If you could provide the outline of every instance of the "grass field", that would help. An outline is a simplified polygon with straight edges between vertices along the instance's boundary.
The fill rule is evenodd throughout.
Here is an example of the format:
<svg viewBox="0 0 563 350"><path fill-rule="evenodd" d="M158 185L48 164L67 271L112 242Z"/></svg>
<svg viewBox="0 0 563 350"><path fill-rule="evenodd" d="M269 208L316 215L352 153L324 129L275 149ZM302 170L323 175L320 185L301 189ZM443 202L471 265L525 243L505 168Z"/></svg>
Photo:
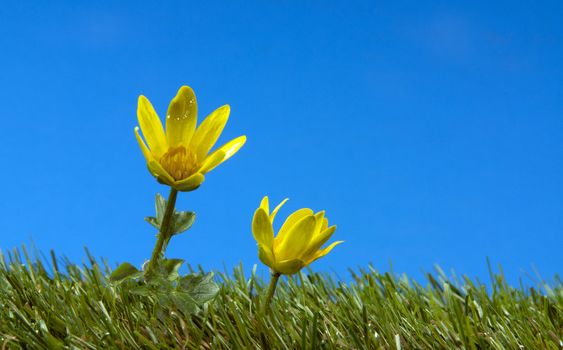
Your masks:
<svg viewBox="0 0 563 350"><path fill-rule="evenodd" d="M343 283L328 275L309 272L281 279L270 312L266 314L259 307L268 283L253 274L245 276L241 267L228 274L215 274L221 287L218 298L194 314L184 314L180 309L159 307L158 302L150 298L129 293L127 284L116 286L109 284L106 278L110 270L90 257L88 265L76 265L60 259L33 259L24 251L5 253L0 257L0 349L46 348L51 349L165 349L169 348L192 349L313 349L319 348L366 349L561 349L563 345L563 284L557 275L549 284L539 281L536 286L528 288L509 286L502 274L492 275L487 287L464 277L460 281L448 279L439 270L421 285L403 276L379 273L370 267L351 272L351 282Z"/></svg>

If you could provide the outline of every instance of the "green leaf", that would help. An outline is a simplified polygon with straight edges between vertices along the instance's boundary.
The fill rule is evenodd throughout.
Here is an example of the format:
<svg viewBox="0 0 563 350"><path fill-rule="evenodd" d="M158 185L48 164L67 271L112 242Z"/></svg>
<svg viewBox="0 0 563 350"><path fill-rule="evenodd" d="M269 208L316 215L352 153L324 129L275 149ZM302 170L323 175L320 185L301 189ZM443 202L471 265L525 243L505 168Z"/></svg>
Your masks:
<svg viewBox="0 0 563 350"><path fill-rule="evenodd" d="M156 212L156 217L160 227L160 223L162 223L167 203L165 199L161 194L157 193L156 196L155 202Z"/></svg>
<svg viewBox="0 0 563 350"><path fill-rule="evenodd" d="M163 196L158 193L156 194L155 203L156 217L148 216L150 217L145 217L145 221L146 221L154 227L159 230L160 230L166 207L166 203L167 203Z"/></svg>
<svg viewBox="0 0 563 350"><path fill-rule="evenodd" d="M126 279L137 278L141 276L142 272L140 271L130 263L123 263L116 269L110 274L109 278L111 282L121 282Z"/></svg>
<svg viewBox="0 0 563 350"><path fill-rule="evenodd" d="M205 275L187 275L181 278L178 287L180 289L187 293L195 300L199 303L204 303L211 300L216 296L219 291L219 287L213 280L213 273L211 272Z"/></svg>
<svg viewBox="0 0 563 350"><path fill-rule="evenodd" d="M151 289L148 285L140 285L132 288L128 291L132 294L143 296L149 296L153 294L152 290Z"/></svg>
<svg viewBox="0 0 563 350"><path fill-rule="evenodd" d="M173 291L167 294L159 293L158 296L159 306L163 307L164 306L168 308L175 308L180 310L186 314L192 314L196 313L199 309L198 302L192 298L190 294L178 291Z"/></svg>
<svg viewBox="0 0 563 350"><path fill-rule="evenodd" d="M192 314L196 313L199 309L197 301L193 298L190 294L176 291L173 294L176 300L176 304L180 310L182 310L183 313L188 314Z"/></svg>
<svg viewBox="0 0 563 350"><path fill-rule="evenodd" d="M172 235L178 234L183 232L189 229L193 225L196 216L194 212L180 211L182 212L174 212L174 225L172 231Z"/></svg>
<svg viewBox="0 0 563 350"><path fill-rule="evenodd" d="M151 270L151 273L145 272L143 276L145 282L152 288L162 290L172 289L170 286L169 288L170 282L165 275L164 277L162 266L161 266L159 271L155 270Z"/></svg>
<svg viewBox="0 0 563 350"><path fill-rule="evenodd" d="M180 266L184 263L184 259L164 259L161 263L161 268L164 274L164 277L171 281L176 280L179 276L178 269L179 271Z"/></svg>
<svg viewBox="0 0 563 350"><path fill-rule="evenodd" d="M172 235L178 234L183 232L189 229L193 224L195 220L195 213L191 212L177 211L175 209L172 218L172 222L173 224L171 232ZM167 202L163 196L157 193L155 201L156 213L156 217L148 216L150 217L145 217L145 222L146 221L158 230L160 231L162 223L166 208Z"/></svg>
<svg viewBox="0 0 563 350"><path fill-rule="evenodd" d="M144 219L151 225L157 229L158 230L160 230L160 223L157 218L153 217L145 217Z"/></svg>

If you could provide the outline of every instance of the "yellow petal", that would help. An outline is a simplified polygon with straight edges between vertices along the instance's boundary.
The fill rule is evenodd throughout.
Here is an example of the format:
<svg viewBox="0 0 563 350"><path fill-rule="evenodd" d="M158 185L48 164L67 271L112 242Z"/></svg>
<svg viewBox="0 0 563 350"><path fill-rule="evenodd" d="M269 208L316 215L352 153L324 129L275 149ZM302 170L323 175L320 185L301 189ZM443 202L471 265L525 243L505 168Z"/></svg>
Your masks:
<svg viewBox="0 0 563 350"><path fill-rule="evenodd" d="M241 136L229 142L222 146L207 157L208 158L215 157L217 153L224 152L225 156L219 163L214 166L207 169L207 173L208 172L215 168L215 167L228 159L233 155L243 146L246 141L246 136Z"/></svg>
<svg viewBox="0 0 563 350"><path fill-rule="evenodd" d="M316 260L328 254L335 246L340 244L344 242L345 241L338 241L331 244L331 245L324 249L317 252L311 259L307 261L306 265L308 265L315 261Z"/></svg>
<svg viewBox="0 0 563 350"><path fill-rule="evenodd" d="M258 255L260 260L267 266L273 268L275 263L274 256L271 249L267 248L260 244L258 244Z"/></svg>
<svg viewBox="0 0 563 350"><path fill-rule="evenodd" d="M310 241L313 236L316 221L314 216L310 215L303 218L294 225L288 232L280 243L275 247L274 252L277 261L300 258L307 248Z"/></svg>
<svg viewBox="0 0 563 350"><path fill-rule="evenodd" d="M322 221L322 223L321 227L320 232L322 232L328 228L328 220L325 216Z"/></svg>
<svg viewBox="0 0 563 350"><path fill-rule="evenodd" d="M273 245L273 239L274 235L273 228L268 215L262 208L258 208L255 212L252 224L252 232L254 237L258 244L262 246L271 250Z"/></svg>
<svg viewBox="0 0 563 350"><path fill-rule="evenodd" d="M315 230L314 235L318 235L321 231L321 228L322 226L325 213L325 211L321 211L315 214L316 222Z"/></svg>
<svg viewBox="0 0 563 350"><path fill-rule="evenodd" d="M197 103L195 95L192 89L187 86L182 86L178 91L176 96L171 100L168 110L166 120L166 136L169 147L172 147L180 145L188 146L196 128L197 118Z"/></svg>
<svg viewBox="0 0 563 350"><path fill-rule="evenodd" d="M150 172L161 182L168 185L173 186L174 182L174 180L170 174L161 166L161 164L154 160L152 160L147 163Z"/></svg>
<svg viewBox="0 0 563 350"><path fill-rule="evenodd" d="M289 259L291 260L286 260L278 262L275 263L273 268L276 272L284 274L289 275L296 273L300 270L305 266L305 264L302 260L298 259Z"/></svg>
<svg viewBox="0 0 563 350"><path fill-rule="evenodd" d="M136 137L136 138L144 156L147 162L148 162L154 159L153 158L149 150L144 142L141 137L139 133L139 128L137 127L136 126L134 130Z"/></svg>
<svg viewBox="0 0 563 350"><path fill-rule="evenodd" d="M223 130L227 122L230 111L230 107L226 105L217 109L208 116L200 125L197 129L191 141L191 148L195 150L196 155L198 159L204 159L210 150L215 144Z"/></svg>
<svg viewBox="0 0 563 350"><path fill-rule="evenodd" d="M264 196L260 204L260 208L264 209L264 210L268 215L269 213L269 200L268 196Z"/></svg>
<svg viewBox="0 0 563 350"><path fill-rule="evenodd" d="M306 261L314 256L319 250L330 238L334 233L336 229L336 226L332 226L319 233L315 233L315 234L311 240L307 249L303 255Z"/></svg>
<svg viewBox="0 0 563 350"><path fill-rule="evenodd" d="M191 191L197 189L203 182L205 178L204 178L203 174L199 173L195 173L187 178L180 181L175 182L173 187L180 191L185 192Z"/></svg>
<svg viewBox="0 0 563 350"><path fill-rule="evenodd" d="M275 217L276 216L278 212L281 208L288 200L288 198L286 198L274 209L270 215L270 219L273 224Z"/></svg>
<svg viewBox="0 0 563 350"><path fill-rule="evenodd" d="M145 139L152 154L158 159L167 149L167 144L162 124L158 116L150 102L145 96L141 95L138 100L138 106L137 113L138 121Z"/></svg>
<svg viewBox="0 0 563 350"><path fill-rule="evenodd" d="M296 211L289 216L284 223L278 233L275 239L274 244L274 249L283 241L285 236L290 229L300 220L306 216L313 215L313 211L308 208L303 208Z"/></svg>
<svg viewBox="0 0 563 350"><path fill-rule="evenodd" d="M219 150L218 152L214 152L212 156L207 157L203 163L199 171L200 172L204 174L208 173L211 169L215 168L218 165L223 161L225 157L225 153L223 151Z"/></svg>

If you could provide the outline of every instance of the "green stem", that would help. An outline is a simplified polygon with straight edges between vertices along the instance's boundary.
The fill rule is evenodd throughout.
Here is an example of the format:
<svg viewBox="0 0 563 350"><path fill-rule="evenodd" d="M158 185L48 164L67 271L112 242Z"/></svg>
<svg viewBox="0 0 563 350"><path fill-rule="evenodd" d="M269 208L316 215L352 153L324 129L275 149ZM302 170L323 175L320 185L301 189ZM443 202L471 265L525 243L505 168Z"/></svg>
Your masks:
<svg viewBox="0 0 563 350"><path fill-rule="evenodd" d="M160 231L157 237L157 241L153 250L152 254L147 271L147 273L150 273L157 269L161 255L164 255L165 246L170 239L171 235L172 221L178 190L171 188L162 222L160 227Z"/></svg>
<svg viewBox="0 0 563 350"><path fill-rule="evenodd" d="M278 273L272 272L271 277L270 283L266 297L265 302L264 300L263 310L266 314L269 310L269 306L273 297L279 279L281 275L282 274Z"/></svg>

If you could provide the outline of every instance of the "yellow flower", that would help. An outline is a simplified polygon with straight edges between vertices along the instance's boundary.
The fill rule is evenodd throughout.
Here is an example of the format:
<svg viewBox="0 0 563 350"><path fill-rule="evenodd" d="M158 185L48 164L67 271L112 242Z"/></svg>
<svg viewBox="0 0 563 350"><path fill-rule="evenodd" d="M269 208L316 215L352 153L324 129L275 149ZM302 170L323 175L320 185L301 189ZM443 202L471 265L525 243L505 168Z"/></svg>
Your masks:
<svg viewBox="0 0 563 350"><path fill-rule="evenodd" d="M268 197L266 196L262 201L259 208L255 212L252 225L253 235L258 244L259 258L263 263L271 268L274 273L293 274L314 261L326 255L337 245L344 241L338 241L321 250L322 245L326 243L335 231L337 226L328 226L328 220L324 215L324 210L315 214L311 209L305 208L296 211L288 217L274 239L273 222L276 214L287 200L282 201L270 214Z"/></svg>
<svg viewBox="0 0 563 350"><path fill-rule="evenodd" d="M170 103L166 117L166 133L157 114L148 99L144 95L139 96L137 113L138 119L146 144L139 134L139 127L135 128L136 137L147 163L148 168L152 175L156 177L159 182L170 186L180 191L190 191L199 187L204 180L204 175L236 153L246 143L246 136L241 136L228 142L210 154L209 152L216 142L224 128L230 114L230 108L227 104L213 111L196 129L197 119L197 104L195 94L189 86L182 86Z"/></svg>

